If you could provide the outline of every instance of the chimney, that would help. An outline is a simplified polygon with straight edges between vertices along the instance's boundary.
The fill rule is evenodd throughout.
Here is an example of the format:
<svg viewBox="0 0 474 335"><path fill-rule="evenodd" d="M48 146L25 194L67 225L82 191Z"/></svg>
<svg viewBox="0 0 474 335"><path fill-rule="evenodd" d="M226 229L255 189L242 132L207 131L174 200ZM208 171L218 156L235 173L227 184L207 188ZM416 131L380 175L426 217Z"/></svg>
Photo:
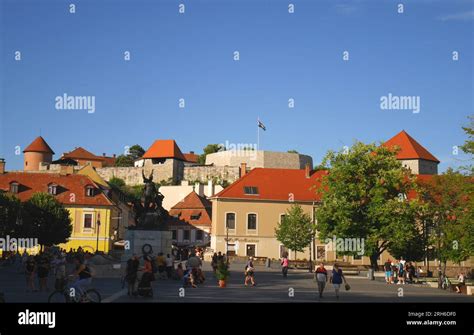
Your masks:
<svg viewBox="0 0 474 335"><path fill-rule="evenodd" d="M311 171L310 164L308 163L306 163L305 168L305 176L306 178L310 178Z"/></svg>
<svg viewBox="0 0 474 335"><path fill-rule="evenodd" d="M103 157L107 156L106 155L106 153L103 153Z"/></svg>
<svg viewBox="0 0 474 335"><path fill-rule="evenodd" d="M211 179L209 179L208 182L206 196L210 197L214 195L214 187L213 183Z"/></svg>
<svg viewBox="0 0 474 335"><path fill-rule="evenodd" d="M4 174L5 172L5 164L6 164L4 159L2 158L0 158L0 174Z"/></svg>
<svg viewBox="0 0 474 335"><path fill-rule="evenodd" d="M190 151L190 154L194 154L194 151Z"/></svg>
<svg viewBox="0 0 474 335"><path fill-rule="evenodd" d="M246 175L247 169L247 164L245 163L241 163L240 170L240 176L241 178Z"/></svg>
<svg viewBox="0 0 474 335"><path fill-rule="evenodd" d="M116 158L116 154L113 154L113 158Z"/></svg>

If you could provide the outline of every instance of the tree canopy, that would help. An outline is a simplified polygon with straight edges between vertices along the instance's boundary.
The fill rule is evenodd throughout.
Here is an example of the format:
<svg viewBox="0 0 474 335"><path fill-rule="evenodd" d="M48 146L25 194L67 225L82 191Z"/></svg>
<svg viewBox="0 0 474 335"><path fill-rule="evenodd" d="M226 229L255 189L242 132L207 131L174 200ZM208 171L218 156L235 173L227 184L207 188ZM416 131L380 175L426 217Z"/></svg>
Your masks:
<svg viewBox="0 0 474 335"><path fill-rule="evenodd" d="M279 241L287 248L295 252L295 259L296 257L296 252L303 252L305 248L309 246L314 236L314 226L310 216L304 212L301 206L297 204L293 204L287 211L281 221L275 229L275 235L278 241Z"/></svg>
<svg viewBox="0 0 474 335"><path fill-rule="evenodd" d="M328 238L359 238L364 239L365 248L365 255L370 257L372 267L376 269L378 258L383 251L397 252L408 245L415 246L414 241L421 236L415 225L416 203L407 201L407 196L414 187L413 178L397 159L395 151L375 144L367 144L356 142L352 147L339 152L329 151L322 162L323 166L331 171L322 177L322 187L315 192L321 192L322 204L316 212L320 240ZM410 258L408 254L404 258Z"/></svg>

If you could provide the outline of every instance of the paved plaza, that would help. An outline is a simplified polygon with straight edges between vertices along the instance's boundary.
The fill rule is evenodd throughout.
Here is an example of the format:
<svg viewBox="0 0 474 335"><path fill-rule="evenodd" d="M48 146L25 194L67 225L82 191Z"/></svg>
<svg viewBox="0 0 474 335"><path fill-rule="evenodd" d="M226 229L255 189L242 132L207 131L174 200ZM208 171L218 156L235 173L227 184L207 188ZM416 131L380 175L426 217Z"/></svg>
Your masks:
<svg viewBox="0 0 474 335"><path fill-rule="evenodd" d="M231 264L231 275L226 288L219 288L209 265L205 262L204 267L206 282L197 288L188 287L183 290L181 282L173 280L156 280L153 284L154 298L129 297L123 288L120 278L94 278L92 286L101 293L103 302L133 303L138 302L171 302L176 303L185 302L189 303L198 302L283 302L287 303L298 302L397 302L401 303L410 302L474 302L474 297L458 294L420 285L388 285L379 278L375 282L363 277L350 276L346 277L351 287L351 291L342 291L339 300L336 299L332 285L328 283L323 300L317 297L316 286L312 279L312 274L301 270L290 271L287 278L283 278L279 270L260 267L256 268L257 287L244 287L243 264ZM26 292L24 276L12 267L1 267L0 272L1 291L3 291L7 302L47 302L49 293L41 292ZM50 288L52 288L54 279L50 277Z"/></svg>

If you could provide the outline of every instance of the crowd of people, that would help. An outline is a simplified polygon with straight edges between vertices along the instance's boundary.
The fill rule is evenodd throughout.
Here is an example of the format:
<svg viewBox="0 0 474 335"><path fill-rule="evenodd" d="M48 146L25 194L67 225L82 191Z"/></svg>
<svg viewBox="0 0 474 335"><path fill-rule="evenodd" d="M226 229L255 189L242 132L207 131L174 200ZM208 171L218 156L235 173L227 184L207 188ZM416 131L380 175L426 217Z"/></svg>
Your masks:
<svg viewBox="0 0 474 335"><path fill-rule="evenodd" d="M411 262L406 262L402 257L397 261L392 261L389 259L385 262L383 266L385 274L385 280L387 284L398 284L415 283L420 276L423 271L421 267L417 267Z"/></svg>
<svg viewBox="0 0 474 335"><path fill-rule="evenodd" d="M16 268L19 273L24 273L26 286L26 292L50 292L49 279L54 277L54 290L63 290L67 283L68 276L75 279L70 287L77 289L79 293L83 292L85 287L91 283L92 277L92 272L87 264L89 259L93 256L93 254L80 248L67 250L59 248L46 248L35 255L29 254L25 249L23 253L17 252L10 254L8 258L7 264Z"/></svg>

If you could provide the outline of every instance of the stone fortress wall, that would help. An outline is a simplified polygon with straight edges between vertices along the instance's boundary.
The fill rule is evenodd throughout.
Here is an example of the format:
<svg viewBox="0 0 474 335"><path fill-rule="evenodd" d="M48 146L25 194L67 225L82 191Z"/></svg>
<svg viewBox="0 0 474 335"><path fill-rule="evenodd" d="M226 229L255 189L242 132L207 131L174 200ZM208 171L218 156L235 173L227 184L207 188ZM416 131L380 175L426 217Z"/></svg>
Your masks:
<svg viewBox="0 0 474 335"><path fill-rule="evenodd" d="M206 165L190 165L175 159L167 159L163 163L153 164L150 160L146 160L143 167L112 167L96 168L96 170L103 179L107 181L114 177L124 180L126 184L131 186L143 184L142 173L143 170L147 178L153 170L154 181L158 183L162 181L171 181L175 184L179 184L182 181L206 183L210 180L215 184L220 184L224 181L231 183L237 180L240 176L240 167L241 163L246 163L249 170L256 167L275 168L304 169L305 165L309 163L312 168L312 159L310 156L292 153L261 151L240 151L240 155L235 151L224 151L208 155L206 159ZM46 164L41 166L41 172L61 173L61 166L56 164ZM70 167L76 170L81 168L80 166Z"/></svg>
<svg viewBox="0 0 474 335"><path fill-rule="evenodd" d="M304 169L306 164L309 164L312 169L313 165L311 156L293 153L265 151L243 150L230 150L228 151L223 151L207 155L206 158L206 165L225 166L240 166L241 163L246 163L248 168L275 168L298 169Z"/></svg>

